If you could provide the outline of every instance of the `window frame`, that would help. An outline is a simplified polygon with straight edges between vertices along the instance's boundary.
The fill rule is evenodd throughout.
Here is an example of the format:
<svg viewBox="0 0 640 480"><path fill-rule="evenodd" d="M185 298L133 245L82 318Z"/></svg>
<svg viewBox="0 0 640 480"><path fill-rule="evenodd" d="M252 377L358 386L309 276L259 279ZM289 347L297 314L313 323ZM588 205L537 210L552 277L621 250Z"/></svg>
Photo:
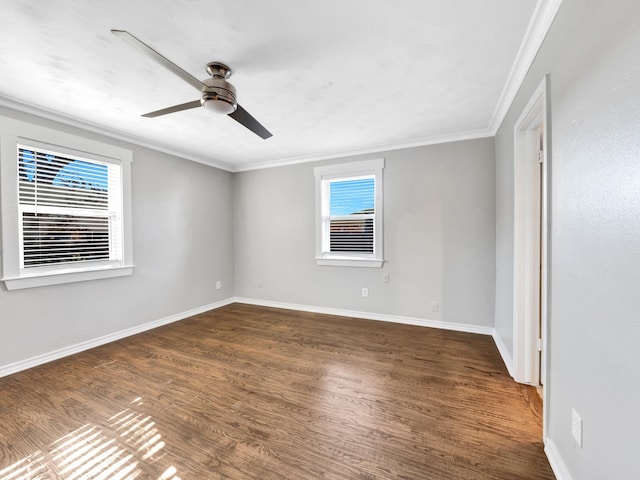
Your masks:
<svg viewBox="0 0 640 480"><path fill-rule="evenodd" d="M384 158L315 167L314 171L316 187L316 254L315 258L317 265L330 266L365 267L380 268L384 264L383 248L383 180ZM341 252L323 251L324 238L327 235L322 213L323 205L325 201L323 183L327 181L352 180L358 177L373 177L375 185L374 190L375 203L374 208L374 244L373 253Z"/></svg>
<svg viewBox="0 0 640 480"><path fill-rule="evenodd" d="M131 195L131 175L132 151L101 142L6 117L0 116L0 200L2 215L2 280L8 290L12 290L130 275L133 271ZM43 146L60 154L71 155L119 165L121 181L121 198L122 257L120 261L67 263L58 265L21 268L21 215L18 196L19 192L18 177L18 145L29 145L36 148Z"/></svg>

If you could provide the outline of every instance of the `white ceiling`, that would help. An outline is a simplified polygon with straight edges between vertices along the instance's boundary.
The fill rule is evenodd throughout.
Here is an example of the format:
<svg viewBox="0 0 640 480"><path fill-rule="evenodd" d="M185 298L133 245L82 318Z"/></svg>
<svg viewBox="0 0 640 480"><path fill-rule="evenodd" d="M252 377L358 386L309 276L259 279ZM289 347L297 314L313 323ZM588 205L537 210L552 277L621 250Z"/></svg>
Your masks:
<svg viewBox="0 0 640 480"><path fill-rule="evenodd" d="M466 138L488 136L494 134L553 17L552 0L262 0L3 0L0 21L0 104L130 140L233 171ZM274 134L265 141L224 115L216 115L199 108L152 119L140 117L143 113L200 98L198 91L109 32L112 28L128 30L200 80L206 78L205 65L212 60L226 62L235 72L230 79L237 89L239 103Z"/></svg>

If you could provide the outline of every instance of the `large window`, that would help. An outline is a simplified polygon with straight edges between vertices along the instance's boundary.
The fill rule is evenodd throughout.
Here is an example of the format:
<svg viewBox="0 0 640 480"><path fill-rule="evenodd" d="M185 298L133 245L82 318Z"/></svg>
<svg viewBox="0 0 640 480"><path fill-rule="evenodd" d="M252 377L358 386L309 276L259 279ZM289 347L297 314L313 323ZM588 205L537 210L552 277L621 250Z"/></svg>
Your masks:
<svg viewBox="0 0 640 480"><path fill-rule="evenodd" d="M2 136L3 280L8 289L14 289L131 274L132 267L131 256L129 179L131 152L118 148L26 124L23 129L38 136L38 141L9 133ZM2 119L4 125L17 126L7 119Z"/></svg>
<svg viewBox="0 0 640 480"><path fill-rule="evenodd" d="M19 213L20 217L20 267L26 269L54 265L71 264L76 265L86 262L120 261L122 253L121 202L120 186L121 170L119 165L66 155L61 155L47 149L18 144Z"/></svg>
<svg viewBox="0 0 640 480"><path fill-rule="evenodd" d="M382 171L384 164L383 159L319 167L315 169L317 196L317 247L316 258L319 265L334 265L380 267L383 261L382 250Z"/></svg>

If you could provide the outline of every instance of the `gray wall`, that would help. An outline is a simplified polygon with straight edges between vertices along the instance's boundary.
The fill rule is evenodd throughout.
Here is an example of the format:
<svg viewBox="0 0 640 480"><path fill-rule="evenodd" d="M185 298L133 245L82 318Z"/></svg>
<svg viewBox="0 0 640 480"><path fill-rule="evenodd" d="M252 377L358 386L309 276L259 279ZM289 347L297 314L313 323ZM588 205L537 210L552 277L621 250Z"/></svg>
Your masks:
<svg viewBox="0 0 640 480"><path fill-rule="evenodd" d="M133 239L135 269L133 276L12 291L0 290L0 367L48 353L217 302L233 296L232 213L231 174L206 166L140 147L129 145L6 109L0 109L0 114L62 131L95 139L133 150L132 179ZM215 290L216 279L223 281L223 289Z"/></svg>
<svg viewBox="0 0 640 480"><path fill-rule="evenodd" d="M331 308L492 327L494 312L495 230L495 177L493 139L479 139L313 163L245 172L234 175L234 234L236 277L235 292L239 297L309 306ZM382 269L317 266L315 262L315 201L314 166L380 157L385 157L384 182L384 255L386 261ZM431 312L432 301L440 301L440 312ZM369 299L361 296L362 286L369 289ZM390 283L383 283L383 273L390 274Z"/></svg>
<svg viewBox="0 0 640 480"><path fill-rule="evenodd" d="M640 56L640 2L633 0L602 1L564 0L545 42L496 138L497 206L497 259L496 330L509 346L511 337L511 276L513 248L513 125L545 73L550 73L552 126L551 191L549 342L550 352L547 433L551 446L564 465L567 475L575 480L640 478L638 458L640 411L637 406L640 395L640 320ZM577 409L584 421L584 448L576 448L571 437L571 408Z"/></svg>

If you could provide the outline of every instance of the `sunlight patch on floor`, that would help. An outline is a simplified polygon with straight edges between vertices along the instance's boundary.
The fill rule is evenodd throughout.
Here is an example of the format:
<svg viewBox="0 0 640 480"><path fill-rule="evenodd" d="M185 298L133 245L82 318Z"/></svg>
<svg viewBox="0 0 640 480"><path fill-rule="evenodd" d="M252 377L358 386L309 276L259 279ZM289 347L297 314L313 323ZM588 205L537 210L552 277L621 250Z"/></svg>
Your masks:
<svg viewBox="0 0 640 480"><path fill-rule="evenodd" d="M42 478L57 478L67 480L135 480L144 470L140 467L159 462L163 458L162 451L166 445L151 416L128 408L111 417L107 428L92 424L87 424L54 441L45 451L39 450L0 471L0 480L36 480ZM157 480L181 480L174 466L168 466ZM140 408L144 403L139 396L131 402L135 408Z"/></svg>

